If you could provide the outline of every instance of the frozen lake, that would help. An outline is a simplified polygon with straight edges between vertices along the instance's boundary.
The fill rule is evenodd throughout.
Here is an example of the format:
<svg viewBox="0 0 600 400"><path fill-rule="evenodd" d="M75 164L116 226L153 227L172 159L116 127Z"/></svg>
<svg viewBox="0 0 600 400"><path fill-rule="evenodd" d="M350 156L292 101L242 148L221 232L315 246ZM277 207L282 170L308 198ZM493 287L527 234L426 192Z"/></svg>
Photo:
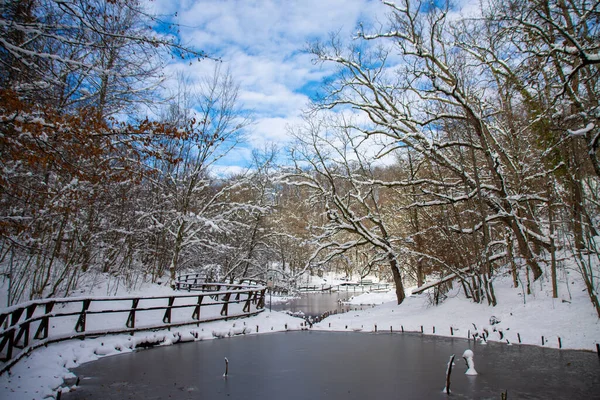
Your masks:
<svg viewBox="0 0 600 400"><path fill-rule="evenodd" d="M80 387L74 392L63 394L62 399L242 399L448 399L443 392L446 365L451 354L457 354L452 377L452 399L500 399L501 393L508 390L508 399L600 399L600 361L596 353L558 350L528 346L497 344L480 345L460 339L442 338L417 334L385 333L372 334L348 332L340 333L307 331L256 335L174 345L109 357L81 366L73 371L81 378ZM461 355L468 347L474 351L477 376L465 376L466 367ZM223 378L225 356L230 360L228 379Z"/></svg>

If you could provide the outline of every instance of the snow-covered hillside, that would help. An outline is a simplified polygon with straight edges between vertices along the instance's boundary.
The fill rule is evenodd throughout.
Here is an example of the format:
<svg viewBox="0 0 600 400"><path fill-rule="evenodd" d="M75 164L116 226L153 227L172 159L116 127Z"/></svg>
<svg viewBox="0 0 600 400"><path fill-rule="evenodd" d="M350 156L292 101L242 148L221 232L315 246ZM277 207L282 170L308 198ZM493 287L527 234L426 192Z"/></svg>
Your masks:
<svg viewBox="0 0 600 400"><path fill-rule="evenodd" d="M366 293L352 298L350 304L380 304L374 308L332 316L315 325L312 329L339 331L349 330L374 331L376 324L378 331L406 331L421 332L421 325L425 334L433 334L445 336L472 337L474 333L482 336L487 331L487 340L516 344L520 341L524 344L542 345L542 335L544 339L543 345L547 347L577 349L596 351L596 343L600 343L600 321L597 317L582 283L575 279L571 281L568 290L566 285L561 286L562 292L558 299L553 299L550 285L545 285L542 289L538 283L530 296L517 289L512 288L510 279L495 280L495 289L499 304L495 307L473 303L456 288L448 293L448 298L440 305L432 306L428 293L410 296L400 305L396 305L394 293ZM381 300L385 300L385 295L389 301L380 305Z"/></svg>

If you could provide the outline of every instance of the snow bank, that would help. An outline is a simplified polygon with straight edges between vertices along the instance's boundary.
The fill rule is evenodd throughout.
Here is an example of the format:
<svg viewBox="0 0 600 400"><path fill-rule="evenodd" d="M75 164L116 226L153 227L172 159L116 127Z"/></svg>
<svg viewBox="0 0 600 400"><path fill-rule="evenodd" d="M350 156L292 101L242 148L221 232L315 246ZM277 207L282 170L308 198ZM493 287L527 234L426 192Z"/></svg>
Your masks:
<svg viewBox="0 0 600 400"><path fill-rule="evenodd" d="M342 277L337 274L333 272L328 272L324 273L322 277L315 275L310 275L307 271L299 280L299 286L334 286L349 282L357 283L361 280L359 276L354 275L346 278ZM372 275L368 275L363 278L364 280L369 281L376 284L381 282L377 276Z"/></svg>
<svg viewBox="0 0 600 400"><path fill-rule="evenodd" d="M514 344L520 343L556 348L596 351L596 343L600 343L600 321L597 317L582 283L575 280L569 282L569 288L564 284L559 287L560 298L553 300L550 285L546 284L542 287L535 282L533 295L525 295L518 289L511 288L511 278L503 278L494 282L498 304L495 308L484 304L475 304L456 289L449 292L447 300L438 306L431 306L427 293L407 297L400 306L394 300L370 309L334 315L313 326L313 329L328 331L350 331L354 330L375 331L375 325L378 331L411 331L444 336L453 336L466 338L476 336L484 340ZM372 293L354 297L350 303L357 304L372 301L367 299L380 293Z"/></svg>
<svg viewBox="0 0 600 400"><path fill-rule="evenodd" d="M396 295L394 290L384 292L373 292L375 293L366 292L357 296L353 296L349 299L343 304L360 305L377 305L396 300Z"/></svg>

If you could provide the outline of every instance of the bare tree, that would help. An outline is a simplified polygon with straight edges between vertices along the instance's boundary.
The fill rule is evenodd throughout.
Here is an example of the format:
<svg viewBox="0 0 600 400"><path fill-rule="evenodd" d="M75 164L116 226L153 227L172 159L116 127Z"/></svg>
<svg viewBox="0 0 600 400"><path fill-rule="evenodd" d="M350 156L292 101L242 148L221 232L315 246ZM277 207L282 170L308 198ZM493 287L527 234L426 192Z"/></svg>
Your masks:
<svg viewBox="0 0 600 400"><path fill-rule="evenodd" d="M368 145L361 136L349 128L344 127L338 128L336 123L308 119L305 127L301 127L294 133L297 141L293 151L295 170L284 173L284 182L306 188L309 192L308 202L322 207L323 223L318 227L315 238L316 248L309 263L325 264L334 259L346 256L350 253L362 249L370 258L364 263L369 266L384 263L388 265L396 287L397 304L401 304L405 297L402 273L399 260L402 247L402 239L395 236L389 226L389 221L385 220L379 204L380 188L372 184L374 169L373 160L368 152Z"/></svg>
<svg viewBox="0 0 600 400"><path fill-rule="evenodd" d="M14 90L24 96L66 111L76 108L94 106L102 115L111 115L137 103L148 101L150 96L164 78L162 69L170 56L187 59L205 58L205 54L182 46L170 35L157 33L151 28L158 20L146 12L140 1L108 0L80 1L37 0L17 1L10 0L2 3L0 10L0 49L0 76L2 87Z"/></svg>
<svg viewBox="0 0 600 400"><path fill-rule="evenodd" d="M150 100L163 77L161 68L169 56L189 58L204 57L201 52L188 51L167 35L153 32L153 19L138 1L95 1L13 0L0 4L0 106L1 203L0 226L1 248L0 261L4 267L10 258L11 302L26 294L31 298L68 292L77 285L79 275L93 268L130 278L148 256L138 234L144 227L135 220L137 195L143 193L151 159L174 163L160 147L162 139L183 135L165 126L131 114L130 123L116 121L111 116L118 112L133 111L136 105Z"/></svg>
<svg viewBox="0 0 600 400"><path fill-rule="evenodd" d="M175 138L166 145L179 161L175 164L168 163L159 169L160 176L156 179L157 189L161 194L162 207L153 209L147 216L165 228L171 238L171 259L169 264L170 278L173 282L181 263L181 255L191 248L204 248L221 246L213 240L214 235L225 232L230 232L235 226L236 203L228 200L239 183L219 179L211 170L212 166L234 148L242 138L243 130L249 121L239 107L238 100L238 87L228 72L222 72L218 66L212 76L205 78L201 83L197 92L191 91L188 99L184 99L179 106L171 109L174 114L170 119L182 133L181 138ZM192 109L186 108L192 104Z"/></svg>
<svg viewBox="0 0 600 400"><path fill-rule="evenodd" d="M419 200L402 208L410 213L414 230L416 209L445 210L446 231L474 237L475 271L490 305L496 303L492 282L496 262L513 253L512 240L536 280L542 276L544 253L554 257L557 215L564 221L565 213L555 209L554 193L547 185L558 185L570 191L569 203L575 221L571 226L577 247L589 249L586 238L596 235L594 207L582 185L591 170L597 170L597 59L598 49L597 32L598 2L539 2L513 1L481 6L479 17L462 19L448 4L426 5L419 1L404 0L395 3L384 2L390 11L389 25L370 33L359 30L355 45L346 49L335 36L329 43L316 43L310 47L317 60L337 65L340 71L315 109L344 111L350 108L367 116L371 124L351 124L346 126L380 142L379 155L383 156L407 148L431 166L429 175L373 182L381 186L403 188ZM585 161L572 139L582 138L589 157ZM433 256L434 249L428 246L422 250L423 256ZM597 289L591 288L592 303ZM468 277L454 270L466 282Z"/></svg>

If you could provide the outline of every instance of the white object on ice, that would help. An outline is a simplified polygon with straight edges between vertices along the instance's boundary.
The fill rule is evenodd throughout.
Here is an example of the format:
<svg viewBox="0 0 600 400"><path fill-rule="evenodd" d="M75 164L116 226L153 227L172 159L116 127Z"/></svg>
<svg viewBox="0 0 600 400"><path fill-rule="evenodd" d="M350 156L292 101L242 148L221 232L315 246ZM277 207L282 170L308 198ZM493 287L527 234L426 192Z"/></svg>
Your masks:
<svg viewBox="0 0 600 400"><path fill-rule="evenodd" d="M466 350L465 350L462 356L465 361L467 365L467 371L464 373L467 375L476 375L478 374L476 370L475 371L474 363L473 358L474 360L474 354L472 350L468 349Z"/></svg>

